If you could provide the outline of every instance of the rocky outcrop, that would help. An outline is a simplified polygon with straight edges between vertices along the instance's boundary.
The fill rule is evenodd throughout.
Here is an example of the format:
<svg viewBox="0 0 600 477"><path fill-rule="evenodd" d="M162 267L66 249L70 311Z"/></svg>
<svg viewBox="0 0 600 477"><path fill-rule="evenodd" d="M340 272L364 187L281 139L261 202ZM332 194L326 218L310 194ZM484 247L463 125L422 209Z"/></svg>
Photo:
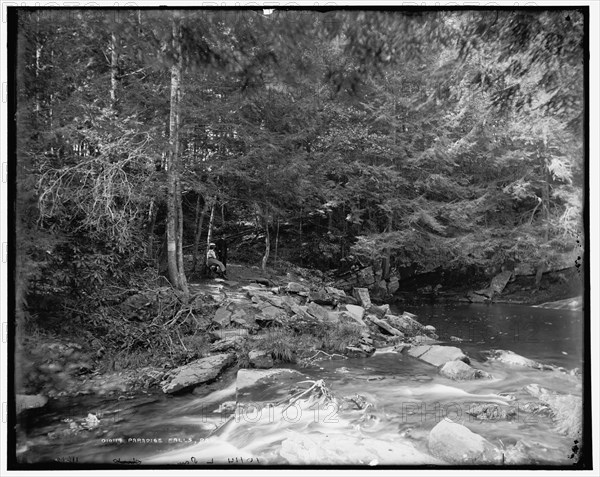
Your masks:
<svg viewBox="0 0 600 477"><path fill-rule="evenodd" d="M200 384L214 380L224 369L233 363L234 359L234 355L229 353L222 353L202 358L182 366L174 369L168 373L165 380L161 383L163 392L170 394L189 389Z"/></svg>
<svg viewBox="0 0 600 477"><path fill-rule="evenodd" d="M450 361L458 360L463 361L468 364L470 359L458 348L450 346L430 345L414 346L405 352L411 356L412 356L435 366L440 366Z"/></svg>
<svg viewBox="0 0 600 477"><path fill-rule="evenodd" d="M490 374L482 370L473 368L469 365L462 361L456 360L446 362L440 369L439 373L443 376L453 380L463 380L486 379L491 379L492 377Z"/></svg>
<svg viewBox="0 0 600 477"><path fill-rule="evenodd" d="M446 418L441 421L431 430L428 440L428 445L429 449L433 455L449 463L458 465L465 464L477 464L481 465L502 464L502 452L485 438L473 432L463 425L455 423L451 420Z"/></svg>

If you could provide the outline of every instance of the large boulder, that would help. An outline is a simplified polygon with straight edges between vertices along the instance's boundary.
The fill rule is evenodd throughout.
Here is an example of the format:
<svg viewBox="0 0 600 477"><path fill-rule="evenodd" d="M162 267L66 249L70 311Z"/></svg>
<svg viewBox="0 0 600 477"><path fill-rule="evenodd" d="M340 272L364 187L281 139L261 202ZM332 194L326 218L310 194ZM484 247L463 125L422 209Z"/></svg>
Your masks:
<svg viewBox="0 0 600 477"><path fill-rule="evenodd" d="M428 440L428 445L429 449L433 455L449 463L458 465L463 464L501 464L502 460L502 452L485 438L471 431L466 427L460 424L455 423L451 420L446 418L441 421L431 430Z"/></svg>
<svg viewBox="0 0 600 477"><path fill-rule="evenodd" d="M171 394L191 388L200 384L214 380L223 370L234 362L234 355L229 353L221 353L196 360L188 364L175 369L169 372L165 380L161 383L163 392Z"/></svg>
<svg viewBox="0 0 600 477"><path fill-rule="evenodd" d="M279 453L289 464L296 465L416 465L423 465L444 464L438 460L418 450L408 442L383 440L367 437L355 437L342 434L302 433L289 431L286 438L282 443Z"/></svg>
<svg viewBox="0 0 600 477"><path fill-rule="evenodd" d="M419 359L435 366L440 366L449 361L459 360L469 364L469 359L459 348L450 346L430 345L423 345L421 346L414 346L406 351L409 355Z"/></svg>
<svg viewBox="0 0 600 477"><path fill-rule="evenodd" d="M454 360L446 362L440 369L439 373L443 376L453 380L471 380L484 378L489 379L493 377L490 374L482 370L473 368L462 361Z"/></svg>
<svg viewBox="0 0 600 477"><path fill-rule="evenodd" d="M314 302L310 302L307 307L307 312L319 320L323 322L330 322L330 311Z"/></svg>
<svg viewBox="0 0 600 477"><path fill-rule="evenodd" d="M30 409L39 408L45 406L48 401L48 397L41 395L32 395L16 394L15 397L16 406L16 410L17 414L18 414L25 410Z"/></svg>
<svg viewBox="0 0 600 477"><path fill-rule="evenodd" d="M502 272L494 277L491 282L489 287L491 291L495 294L501 294L506 286L511 277L513 272L509 270Z"/></svg>

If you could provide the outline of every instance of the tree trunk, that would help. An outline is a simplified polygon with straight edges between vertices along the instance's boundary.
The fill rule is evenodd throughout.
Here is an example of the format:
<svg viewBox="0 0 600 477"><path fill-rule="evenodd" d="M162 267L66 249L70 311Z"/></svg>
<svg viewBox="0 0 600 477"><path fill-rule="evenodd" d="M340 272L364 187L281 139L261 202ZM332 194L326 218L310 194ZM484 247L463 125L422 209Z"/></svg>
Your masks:
<svg viewBox="0 0 600 477"><path fill-rule="evenodd" d="M181 29L179 18L173 17L173 46L178 56L177 60L171 68L171 86L169 132L169 152L167 160L168 191L167 212L167 252L169 280L174 287L186 293L187 285L182 264L182 236L181 197L179 181L179 134L180 92L182 69L181 43L180 39Z"/></svg>
<svg viewBox="0 0 600 477"><path fill-rule="evenodd" d="M208 209L208 202L204 200L204 204L200 212L200 203L202 196L198 193L198 198L196 206L195 229L194 242L193 259L193 263L192 268L195 272L197 265L198 261L199 245L201 237L203 224L207 209Z"/></svg>
<svg viewBox="0 0 600 477"><path fill-rule="evenodd" d="M265 252L262 261L261 267L264 272L266 269L266 265L268 261L270 252L270 239L269 226L268 215L266 212L263 219L264 220L265 234Z"/></svg>
<svg viewBox="0 0 600 477"><path fill-rule="evenodd" d="M176 194L178 207L177 242L177 261L179 277L180 289L184 292L185 296L189 296L189 291L187 281L185 274L183 250L183 216L182 201L181 184L178 180Z"/></svg>
<svg viewBox="0 0 600 477"><path fill-rule="evenodd" d="M155 222L156 222L157 210L154 203L154 199L151 199L150 205L148 215L149 215L147 228L146 231L148 237L147 241L146 252L147 257L153 257L154 232Z"/></svg>
<svg viewBox="0 0 600 477"><path fill-rule="evenodd" d="M211 206L211 212L210 216L209 221L207 236L207 244L205 252L205 258L208 251L208 249L210 244L212 240L212 232L214 220L214 216L216 200L213 200Z"/></svg>

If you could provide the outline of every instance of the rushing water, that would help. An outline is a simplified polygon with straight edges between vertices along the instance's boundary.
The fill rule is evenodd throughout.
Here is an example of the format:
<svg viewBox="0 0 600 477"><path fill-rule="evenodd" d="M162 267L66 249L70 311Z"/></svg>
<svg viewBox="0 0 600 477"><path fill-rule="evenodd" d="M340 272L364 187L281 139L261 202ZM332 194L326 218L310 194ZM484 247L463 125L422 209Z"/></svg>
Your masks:
<svg viewBox="0 0 600 477"><path fill-rule="evenodd" d="M448 305L407 309L417 315L421 323L434 325L442 342L458 346L474 360L474 365L492 374L494 379L458 382L440 376L435 367L404 354L392 352L377 352L372 358L324 361L311 368L295 368L308 380L322 380L334 396L357 396L370 404L362 409L345 409L322 400L304 401L293 409L274 402L287 399L286 390L264 389L264 397L273 404L259 412L238 395L238 413L230 418L236 399L235 373L225 374L216 386L207 387L206 395L167 396L157 393L132 399L110 400L105 397L82 397L52 401L44 409L27 411L22 421L27 438L21 444L21 457L25 462L72 461L83 463L222 464L286 464L286 438L294 452L313 456L313 463L340 463L344 455L335 457L336 445L356 446L354 452L360 453L360 447L377 446L381 455L382 442L400 446L407 444L424 455L429 453L427 442L429 432L444 416L463 424L501 449L506 449L523 440L530 447L518 463L531 464L568 464L573 440L555 431L551 417L527 411L527 402L535 401L523 388L533 383L555 392L581 395L581 379L564 372L522 368L485 360L484 352L490 349L506 349L543 363L571 369L582 366L582 313L565 310L552 310L510 305ZM476 402L491 402L503 409L512 409L511 419L477 420L467 412ZM99 422L91 422L90 429L70 433L71 422L80 422L89 412L99 418ZM402 458L397 462L383 457L379 463L403 463ZM303 435L315 438L307 444L301 441ZM298 384L296 391L309 387L310 383ZM311 442L316 444L316 449L304 448ZM350 454L347 463L358 463ZM464 341L457 343L450 341L452 336ZM321 455L322 446L332 447Z"/></svg>

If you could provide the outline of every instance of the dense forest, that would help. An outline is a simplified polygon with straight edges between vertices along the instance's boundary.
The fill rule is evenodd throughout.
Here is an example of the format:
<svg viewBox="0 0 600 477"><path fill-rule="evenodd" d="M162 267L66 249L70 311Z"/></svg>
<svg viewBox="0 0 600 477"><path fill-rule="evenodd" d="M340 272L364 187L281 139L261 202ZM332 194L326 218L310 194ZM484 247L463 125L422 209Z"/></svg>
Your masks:
<svg viewBox="0 0 600 477"><path fill-rule="evenodd" d="M83 10L19 9L14 70L16 81L17 277L18 305L26 327L48 325L90 334L88 339L122 339L122 325L110 312L113 305L134 294L167 282L186 299L191 278L202 276L207 244L219 236L230 242L231 260L265 267L285 263L330 273L372 264L382 280L437 272L464 279L476 275L490 279L502 270L528 269L529 273L571 267L583 248L584 122L584 18L581 10L398 10L394 11L220 10Z"/></svg>

